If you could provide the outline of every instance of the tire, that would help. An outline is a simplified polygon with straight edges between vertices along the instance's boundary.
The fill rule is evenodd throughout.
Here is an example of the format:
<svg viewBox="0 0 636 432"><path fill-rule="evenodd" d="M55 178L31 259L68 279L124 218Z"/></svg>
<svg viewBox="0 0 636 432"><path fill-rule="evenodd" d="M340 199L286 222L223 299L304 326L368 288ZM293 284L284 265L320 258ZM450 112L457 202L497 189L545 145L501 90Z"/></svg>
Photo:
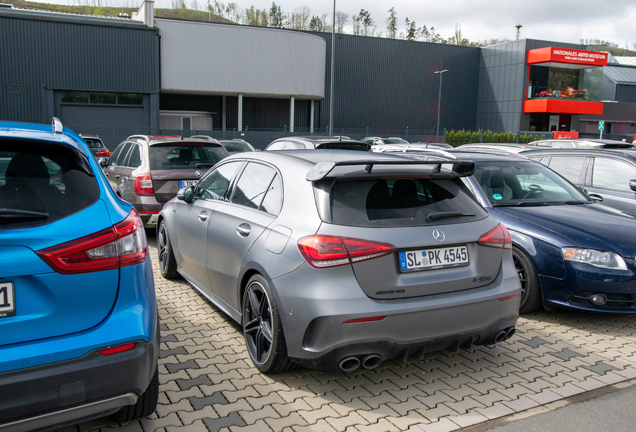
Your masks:
<svg viewBox="0 0 636 432"><path fill-rule="evenodd" d="M177 266L168 232L164 221L162 221L159 226L157 233L158 260L162 276L166 279L174 279L177 275Z"/></svg>
<svg viewBox="0 0 636 432"><path fill-rule="evenodd" d="M557 98L560 97L561 93L559 90L554 90L553 92L553 96Z"/></svg>
<svg viewBox="0 0 636 432"><path fill-rule="evenodd" d="M529 313L538 310L542 305L542 299L538 276L534 265L527 255L514 245L512 251L514 264L518 273L521 285L520 313Z"/></svg>
<svg viewBox="0 0 636 432"><path fill-rule="evenodd" d="M128 406L122 408L112 416L114 420L120 423L127 423L134 420L146 417L153 413L155 411L158 401L159 388L158 369L157 367L155 373L144 393L139 397L136 404Z"/></svg>
<svg viewBox="0 0 636 432"><path fill-rule="evenodd" d="M295 365L288 359L285 339L278 311L267 281L260 275L254 275L248 282L242 301L242 325L245 341L249 355L253 363L259 371L265 374L274 374L290 370Z"/></svg>

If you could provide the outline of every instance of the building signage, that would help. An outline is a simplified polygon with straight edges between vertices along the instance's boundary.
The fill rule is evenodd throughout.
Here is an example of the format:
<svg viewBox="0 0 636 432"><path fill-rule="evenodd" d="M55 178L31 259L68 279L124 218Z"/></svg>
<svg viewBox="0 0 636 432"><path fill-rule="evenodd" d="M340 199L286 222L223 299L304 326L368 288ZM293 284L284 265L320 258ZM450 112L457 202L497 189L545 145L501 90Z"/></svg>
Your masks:
<svg viewBox="0 0 636 432"><path fill-rule="evenodd" d="M597 66L603 66L607 65L608 57L608 53L600 52L553 47L545 47L547 48L536 49L528 51L528 64L549 63L558 63L582 65Z"/></svg>

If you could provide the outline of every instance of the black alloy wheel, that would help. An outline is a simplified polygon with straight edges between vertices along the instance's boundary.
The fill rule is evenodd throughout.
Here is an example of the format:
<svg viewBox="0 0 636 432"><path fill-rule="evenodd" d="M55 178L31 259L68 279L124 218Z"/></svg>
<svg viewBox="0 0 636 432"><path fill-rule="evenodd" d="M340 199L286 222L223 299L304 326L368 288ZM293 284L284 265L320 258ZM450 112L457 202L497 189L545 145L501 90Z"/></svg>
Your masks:
<svg viewBox="0 0 636 432"><path fill-rule="evenodd" d="M174 279L177 275L177 266L172 247L165 223L163 220L157 230L158 262L159 260L160 272L165 279Z"/></svg>
<svg viewBox="0 0 636 432"><path fill-rule="evenodd" d="M521 286L520 313L527 313L535 311L541 307L542 303L541 295L537 272L534 265L525 253L515 246L513 246L512 255L513 253L513 261L520 280Z"/></svg>
<svg viewBox="0 0 636 432"><path fill-rule="evenodd" d="M242 324L244 336L250 358L259 371L263 373L277 373L290 370L293 365L287 356L287 351L282 327L276 306L273 300L266 280L261 275L255 275L249 281L243 297L242 315Z"/></svg>

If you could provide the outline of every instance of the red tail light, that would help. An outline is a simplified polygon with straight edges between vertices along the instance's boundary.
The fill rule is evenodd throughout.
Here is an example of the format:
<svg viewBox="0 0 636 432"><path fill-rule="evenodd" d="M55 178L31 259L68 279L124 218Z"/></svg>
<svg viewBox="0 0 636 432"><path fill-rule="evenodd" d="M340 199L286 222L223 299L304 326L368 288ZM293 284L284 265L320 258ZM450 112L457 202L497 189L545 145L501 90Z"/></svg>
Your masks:
<svg viewBox="0 0 636 432"><path fill-rule="evenodd" d="M103 150L97 151L96 154L98 156L110 156L110 154L109 150L105 149Z"/></svg>
<svg viewBox="0 0 636 432"><path fill-rule="evenodd" d="M134 177L134 194L153 194L154 192L152 184L152 179L150 174L145 174L138 176Z"/></svg>
<svg viewBox="0 0 636 432"><path fill-rule="evenodd" d="M63 274L75 274L111 270L144 262L147 255L147 241L142 221L133 209L127 218L113 227L79 239L38 251L37 254L51 267L57 272Z"/></svg>
<svg viewBox="0 0 636 432"><path fill-rule="evenodd" d="M512 243L510 234L503 224L500 223L497 227L486 233L479 238L478 243L483 246L499 248L508 249L512 249Z"/></svg>
<svg viewBox="0 0 636 432"><path fill-rule="evenodd" d="M375 258L393 253L397 249L392 245L387 243L375 242L364 240L345 237L318 235L303 237L298 242L298 247L305 260L314 268L324 268L344 265Z"/></svg>

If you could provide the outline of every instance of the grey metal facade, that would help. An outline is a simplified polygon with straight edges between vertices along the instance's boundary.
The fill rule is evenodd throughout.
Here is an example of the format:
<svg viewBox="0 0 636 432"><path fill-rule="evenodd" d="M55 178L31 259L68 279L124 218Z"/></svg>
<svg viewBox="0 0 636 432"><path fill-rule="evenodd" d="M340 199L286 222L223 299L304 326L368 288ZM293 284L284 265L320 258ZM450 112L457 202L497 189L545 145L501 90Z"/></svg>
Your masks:
<svg viewBox="0 0 636 432"><path fill-rule="evenodd" d="M479 48L340 34L336 34L335 47L334 114L334 132L338 132L341 128L406 129L432 130L436 128L438 104L439 76L435 71L447 69L443 76L440 123L440 129L474 129L476 114L479 58ZM331 56L331 33L313 33L325 38L327 45L327 71L325 83L326 98L317 105L317 125L322 129L329 124L329 99Z"/></svg>
<svg viewBox="0 0 636 432"><path fill-rule="evenodd" d="M0 104L0 119L7 120L49 123L52 116L62 111L56 99L61 91L114 92L143 94L145 122L151 127L158 127L159 61L159 37L156 30L126 20L98 19L59 14L29 13L0 7Z"/></svg>
<svg viewBox="0 0 636 432"><path fill-rule="evenodd" d="M476 125L478 129L500 132L505 131L528 131L530 122L530 114L523 113L523 103L526 99L528 74L527 65L525 64L527 51L551 46L576 49L585 49L584 45L562 43L527 39L480 48L479 84Z"/></svg>

